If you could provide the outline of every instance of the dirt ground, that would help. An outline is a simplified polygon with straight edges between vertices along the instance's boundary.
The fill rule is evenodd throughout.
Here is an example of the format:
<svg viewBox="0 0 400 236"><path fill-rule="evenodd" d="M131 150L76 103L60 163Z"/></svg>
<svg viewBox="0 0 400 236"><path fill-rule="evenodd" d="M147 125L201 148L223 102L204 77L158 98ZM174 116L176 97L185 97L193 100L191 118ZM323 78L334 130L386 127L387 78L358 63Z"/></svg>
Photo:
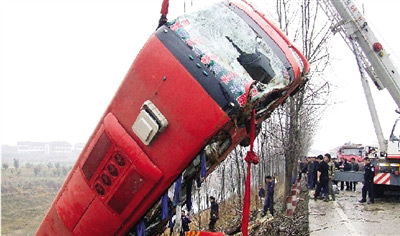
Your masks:
<svg viewBox="0 0 400 236"><path fill-rule="evenodd" d="M294 214L292 218L287 217L284 213L277 211L273 218L268 215L268 216L252 222L252 224L250 227L249 235L257 235L286 236L295 235L302 236L309 235L308 218L308 208L309 196L308 191L304 183L301 186L300 196L300 200L297 204ZM256 216L260 218L260 215Z"/></svg>

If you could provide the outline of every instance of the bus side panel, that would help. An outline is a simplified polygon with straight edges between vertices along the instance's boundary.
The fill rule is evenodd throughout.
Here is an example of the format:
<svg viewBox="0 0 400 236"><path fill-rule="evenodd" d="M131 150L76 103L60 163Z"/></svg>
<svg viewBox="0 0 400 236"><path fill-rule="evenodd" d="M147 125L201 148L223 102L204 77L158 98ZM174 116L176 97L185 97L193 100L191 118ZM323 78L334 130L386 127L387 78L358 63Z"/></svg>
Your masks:
<svg viewBox="0 0 400 236"><path fill-rule="evenodd" d="M154 164L161 170L163 176L157 185L132 214L123 225L118 234L125 234L161 196L204 146L210 138L222 128L230 120L227 115L174 56L156 37L152 36L142 50L128 73L127 78L120 90L118 96L112 104L109 109L117 118L121 125L143 150ZM146 100L150 100L160 111L168 121L168 127L148 146L143 144L132 130L132 125L139 113L142 105ZM204 74L204 79L211 79ZM188 55L187 61L191 62Z"/></svg>

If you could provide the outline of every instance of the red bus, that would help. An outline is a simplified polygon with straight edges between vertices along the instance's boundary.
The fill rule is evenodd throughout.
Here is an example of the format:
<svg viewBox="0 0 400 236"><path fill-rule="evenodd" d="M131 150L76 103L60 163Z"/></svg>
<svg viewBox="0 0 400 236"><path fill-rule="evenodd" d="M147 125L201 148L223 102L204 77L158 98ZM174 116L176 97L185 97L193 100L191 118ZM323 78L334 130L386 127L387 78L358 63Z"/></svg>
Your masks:
<svg viewBox="0 0 400 236"><path fill-rule="evenodd" d="M137 223L160 198L177 177L191 164L196 169L199 165L192 162L201 150L206 150L208 174L243 140L247 138L246 125L249 121L252 108L256 108L258 124L267 118L273 110L305 83L305 75L308 71L308 63L304 57L276 27L245 1L220 3L199 11L181 16L161 27L150 37L134 61L126 76L55 199L38 230L36 235L124 235L130 232Z"/></svg>

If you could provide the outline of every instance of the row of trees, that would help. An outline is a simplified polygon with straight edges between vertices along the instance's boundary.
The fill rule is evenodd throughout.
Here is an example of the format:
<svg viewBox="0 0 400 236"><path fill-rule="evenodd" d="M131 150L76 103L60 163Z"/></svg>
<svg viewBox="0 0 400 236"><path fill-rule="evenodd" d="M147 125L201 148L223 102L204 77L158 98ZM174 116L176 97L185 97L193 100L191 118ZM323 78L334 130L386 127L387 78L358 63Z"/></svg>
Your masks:
<svg viewBox="0 0 400 236"><path fill-rule="evenodd" d="M52 164L54 163L50 162L46 163L48 164L37 164L35 165L28 162L29 163L25 163L25 168L30 169L32 168L34 175L36 176L40 173L41 173L44 167L47 166L47 169L50 169L54 170L52 172L54 176L66 176L71 168L68 167L59 163ZM14 158L13 161L13 165L15 170L18 175L21 173L19 169L20 165L19 160ZM2 168L6 171L9 167L9 165L6 161L2 164Z"/></svg>
<svg viewBox="0 0 400 236"><path fill-rule="evenodd" d="M19 168L19 159L15 159L15 157L13 160L14 168L17 169ZM5 170L9 168L9 164L5 162L2 164L2 168Z"/></svg>

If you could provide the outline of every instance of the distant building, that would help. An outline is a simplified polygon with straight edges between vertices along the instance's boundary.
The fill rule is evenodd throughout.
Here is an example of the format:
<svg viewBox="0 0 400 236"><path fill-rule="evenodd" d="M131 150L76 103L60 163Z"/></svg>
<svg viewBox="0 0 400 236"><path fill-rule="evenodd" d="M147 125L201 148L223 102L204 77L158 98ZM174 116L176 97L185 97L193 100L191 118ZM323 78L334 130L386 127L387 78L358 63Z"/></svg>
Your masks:
<svg viewBox="0 0 400 236"><path fill-rule="evenodd" d="M44 157L49 154L49 147L48 143L42 142L36 142L24 141L22 142L17 142L17 150L18 156L23 157L35 157L40 158Z"/></svg>
<svg viewBox="0 0 400 236"><path fill-rule="evenodd" d="M38 159L66 158L70 159L71 158L76 159L82 151L86 144L83 143L76 143L75 145L71 145L70 143L62 141L43 142L19 141L16 146L6 145L1 145L1 155L3 159L5 158L9 159L16 158L26 159L25 160L31 159L40 160Z"/></svg>
<svg viewBox="0 0 400 236"><path fill-rule="evenodd" d="M72 146L70 143L66 142L51 142L47 145L49 145L49 151L47 155L49 156L58 157L66 157L71 156L72 152Z"/></svg>

